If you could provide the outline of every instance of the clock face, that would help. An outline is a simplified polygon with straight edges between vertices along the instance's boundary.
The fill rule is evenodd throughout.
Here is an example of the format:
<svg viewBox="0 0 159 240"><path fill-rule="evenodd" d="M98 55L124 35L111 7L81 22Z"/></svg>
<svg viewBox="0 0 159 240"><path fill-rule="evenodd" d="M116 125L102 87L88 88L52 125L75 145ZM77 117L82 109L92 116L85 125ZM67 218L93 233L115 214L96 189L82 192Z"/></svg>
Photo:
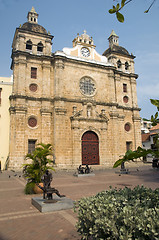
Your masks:
<svg viewBox="0 0 159 240"><path fill-rule="evenodd" d="M85 47L84 46L81 50L81 54L85 57L89 57L90 55L89 49Z"/></svg>

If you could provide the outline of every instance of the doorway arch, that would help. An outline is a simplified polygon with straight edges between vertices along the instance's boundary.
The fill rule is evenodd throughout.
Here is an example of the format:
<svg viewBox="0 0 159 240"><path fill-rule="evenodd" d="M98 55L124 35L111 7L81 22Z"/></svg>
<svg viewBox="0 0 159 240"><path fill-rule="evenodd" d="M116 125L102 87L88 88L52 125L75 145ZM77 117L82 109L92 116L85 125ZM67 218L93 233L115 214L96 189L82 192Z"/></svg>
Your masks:
<svg viewBox="0 0 159 240"><path fill-rule="evenodd" d="M92 131L88 131L84 133L82 137L82 165L88 164L89 165L99 165L99 141L98 137L96 133Z"/></svg>

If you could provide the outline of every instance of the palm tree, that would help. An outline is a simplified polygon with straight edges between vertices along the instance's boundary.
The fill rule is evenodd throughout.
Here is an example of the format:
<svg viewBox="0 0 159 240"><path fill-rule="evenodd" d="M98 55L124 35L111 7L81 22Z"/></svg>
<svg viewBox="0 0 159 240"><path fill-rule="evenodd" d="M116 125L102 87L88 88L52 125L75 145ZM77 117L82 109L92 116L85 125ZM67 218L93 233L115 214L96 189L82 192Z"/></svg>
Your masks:
<svg viewBox="0 0 159 240"><path fill-rule="evenodd" d="M49 158L49 156L53 156L52 144L47 144L41 143L39 144L38 144L34 151L30 154L27 154L25 158L27 160L32 160L32 162L27 164L24 164L23 167L23 171L24 177L28 179L28 183L27 182L26 188L29 186L33 186L31 187L32 189L34 185L35 186L36 183L40 183L43 175L45 173L47 169L53 170L54 172L54 168L50 166L53 164L53 160ZM30 184L31 182L31 185L28 184Z"/></svg>

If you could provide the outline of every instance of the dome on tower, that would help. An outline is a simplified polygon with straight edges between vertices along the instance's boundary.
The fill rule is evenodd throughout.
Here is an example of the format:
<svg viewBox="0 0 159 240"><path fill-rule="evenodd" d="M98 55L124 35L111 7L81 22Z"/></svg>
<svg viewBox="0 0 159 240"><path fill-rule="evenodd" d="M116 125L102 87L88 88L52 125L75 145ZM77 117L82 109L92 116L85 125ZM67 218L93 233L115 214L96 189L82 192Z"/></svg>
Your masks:
<svg viewBox="0 0 159 240"><path fill-rule="evenodd" d="M111 53L118 53L124 55L130 55L128 51L123 47L116 45L112 45L114 46L110 47L106 50L105 51L103 54L105 56L106 56Z"/></svg>
<svg viewBox="0 0 159 240"><path fill-rule="evenodd" d="M21 28L22 29L38 33L47 34L47 33L46 29L42 26L38 24L38 15L33 6L29 13L28 14L27 16L28 22L24 23Z"/></svg>
<svg viewBox="0 0 159 240"><path fill-rule="evenodd" d="M119 40L118 42L119 37L117 35L114 31L113 29L108 39L109 41L109 48L105 50L105 53L104 51L103 56L107 56L106 57L112 53L115 54L119 54L127 56L131 57L130 56L134 58L134 56L129 54L129 53L124 47L120 46L119 45Z"/></svg>
<svg viewBox="0 0 159 240"><path fill-rule="evenodd" d="M21 28L22 29L23 29L34 32L45 34L47 34L47 33L46 29L42 26L41 25L28 22L27 22L23 24Z"/></svg>

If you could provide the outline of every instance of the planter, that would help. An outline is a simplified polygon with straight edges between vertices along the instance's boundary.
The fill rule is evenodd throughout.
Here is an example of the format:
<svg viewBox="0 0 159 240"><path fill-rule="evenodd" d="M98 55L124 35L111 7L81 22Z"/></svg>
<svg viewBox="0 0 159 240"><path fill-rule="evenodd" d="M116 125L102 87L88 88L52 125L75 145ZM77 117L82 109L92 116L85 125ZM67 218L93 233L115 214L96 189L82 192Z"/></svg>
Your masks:
<svg viewBox="0 0 159 240"><path fill-rule="evenodd" d="M34 193L37 194L43 193L43 190L41 189L35 184L34 189ZM43 183L39 183L39 185L43 187Z"/></svg>

